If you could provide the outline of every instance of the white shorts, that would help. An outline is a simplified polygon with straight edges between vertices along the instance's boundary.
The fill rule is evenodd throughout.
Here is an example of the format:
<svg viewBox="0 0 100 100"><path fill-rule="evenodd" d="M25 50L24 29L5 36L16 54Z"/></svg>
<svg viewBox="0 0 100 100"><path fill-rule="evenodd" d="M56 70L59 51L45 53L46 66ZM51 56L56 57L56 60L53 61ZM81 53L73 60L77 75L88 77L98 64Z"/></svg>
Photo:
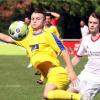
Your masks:
<svg viewBox="0 0 100 100"><path fill-rule="evenodd" d="M89 98L86 100L92 100L95 95L99 92L100 92L100 76L98 76L94 74L88 73L90 72L82 71L80 75L78 76L79 80L79 83L75 86L70 85L70 89L73 90L78 91L82 94L87 96Z"/></svg>

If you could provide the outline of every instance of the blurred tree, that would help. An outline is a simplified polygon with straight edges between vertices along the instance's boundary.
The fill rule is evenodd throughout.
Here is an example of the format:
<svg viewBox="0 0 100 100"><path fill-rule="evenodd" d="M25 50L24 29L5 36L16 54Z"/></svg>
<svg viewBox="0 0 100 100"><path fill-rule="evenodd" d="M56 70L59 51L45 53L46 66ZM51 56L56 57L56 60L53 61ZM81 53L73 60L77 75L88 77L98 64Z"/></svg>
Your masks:
<svg viewBox="0 0 100 100"><path fill-rule="evenodd" d="M63 35L64 33L64 38L68 38L72 37L72 36L71 32L72 33L74 32L73 36L76 38L77 37L77 33L79 33L79 30L76 29L79 29L79 20L81 19L85 19L86 21L90 13L94 11L94 10L98 12L100 12L100 0L0 0L0 20L7 21L9 22L10 21L18 19L23 19L26 14L26 12L29 12L29 5L32 3L34 7L34 8L39 7L42 9L46 10L46 11L50 10L48 11L55 11L60 13L61 14L61 18L58 25L60 26L60 30L62 30ZM68 34L68 35L66 34L67 32ZM80 37L79 35L78 38Z"/></svg>
<svg viewBox="0 0 100 100"><path fill-rule="evenodd" d="M25 9L30 3L31 1L35 6L35 7L39 6L45 9L50 10L55 10L62 11L61 7L62 8L66 11L65 12L70 14L71 15L75 16L79 16L83 17L88 15L93 11L95 10L99 12L100 10L100 0L84 0L86 1L82 0L0 0L0 5L1 3L0 8L3 4L3 6L11 10L15 10L13 9L17 6L15 5L20 2L20 3L22 2L21 8L19 8L25 10ZM16 5L19 6L21 5ZM23 11L22 12L23 14Z"/></svg>

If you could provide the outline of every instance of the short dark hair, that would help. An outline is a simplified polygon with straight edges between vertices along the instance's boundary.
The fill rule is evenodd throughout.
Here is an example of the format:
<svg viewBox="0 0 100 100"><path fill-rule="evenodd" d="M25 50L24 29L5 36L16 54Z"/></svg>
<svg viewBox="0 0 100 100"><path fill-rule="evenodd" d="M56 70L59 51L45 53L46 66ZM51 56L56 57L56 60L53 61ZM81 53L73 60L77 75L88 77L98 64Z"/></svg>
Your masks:
<svg viewBox="0 0 100 100"><path fill-rule="evenodd" d="M94 12L89 16L91 16L98 19L100 23L100 13Z"/></svg>
<svg viewBox="0 0 100 100"><path fill-rule="evenodd" d="M51 13L46 13L45 16L50 16L51 18Z"/></svg>
<svg viewBox="0 0 100 100"><path fill-rule="evenodd" d="M48 13L46 12L45 16L50 16L51 19L55 17L50 13Z"/></svg>
<svg viewBox="0 0 100 100"><path fill-rule="evenodd" d="M99 20L99 27L100 25L100 13L96 12L94 12L89 16L91 16ZM100 27L99 30L100 32Z"/></svg>
<svg viewBox="0 0 100 100"><path fill-rule="evenodd" d="M32 13L43 13L41 14L45 15L45 11L43 9L35 8L34 12Z"/></svg>
<svg viewBox="0 0 100 100"><path fill-rule="evenodd" d="M45 16L46 14L44 10L43 9L35 8L36 9L32 12L35 13L40 13L44 15L44 19L47 17Z"/></svg>

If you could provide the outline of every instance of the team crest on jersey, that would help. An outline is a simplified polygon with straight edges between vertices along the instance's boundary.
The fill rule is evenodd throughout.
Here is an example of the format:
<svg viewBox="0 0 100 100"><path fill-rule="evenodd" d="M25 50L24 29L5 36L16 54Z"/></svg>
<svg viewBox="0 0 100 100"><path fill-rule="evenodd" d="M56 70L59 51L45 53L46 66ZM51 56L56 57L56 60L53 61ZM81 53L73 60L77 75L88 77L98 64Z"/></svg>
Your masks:
<svg viewBox="0 0 100 100"><path fill-rule="evenodd" d="M31 47L31 51L33 51L37 49L39 49L39 44L37 44L29 46Z"/></svg>

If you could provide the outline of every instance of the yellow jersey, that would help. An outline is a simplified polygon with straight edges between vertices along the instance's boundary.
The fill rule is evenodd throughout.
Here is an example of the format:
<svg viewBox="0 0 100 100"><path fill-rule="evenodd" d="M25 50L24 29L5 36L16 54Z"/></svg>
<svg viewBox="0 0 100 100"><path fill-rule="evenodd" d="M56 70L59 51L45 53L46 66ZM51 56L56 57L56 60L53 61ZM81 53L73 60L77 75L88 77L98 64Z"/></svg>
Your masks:
<svg viewBox="0 0 100 100"><path fill-rule="evenodd" d="M49 28L44 26L44 31L48 31L55 34L60 40L60 36L58 30L56 26L51 25Z"/></svg>
<svg viewBox="0 0 100 100"><path fill-rule="evenodd" d="M33 31L29 31L32 33L28 33L28 35L21 41L16 41L16 45L17 44L25 48L29 54L29 55L31 62L34 66L35 67L37 68L38 65L44 62L50 62L55 66L60 66L60 63L58 59L57 58L57 54L61 52L62 50L66 50L65 49L62 43L58 38L52 31L52 33L48 31L44 31L40 33L36 33ZM44 69L46 70L45 67Z"/></svg>

